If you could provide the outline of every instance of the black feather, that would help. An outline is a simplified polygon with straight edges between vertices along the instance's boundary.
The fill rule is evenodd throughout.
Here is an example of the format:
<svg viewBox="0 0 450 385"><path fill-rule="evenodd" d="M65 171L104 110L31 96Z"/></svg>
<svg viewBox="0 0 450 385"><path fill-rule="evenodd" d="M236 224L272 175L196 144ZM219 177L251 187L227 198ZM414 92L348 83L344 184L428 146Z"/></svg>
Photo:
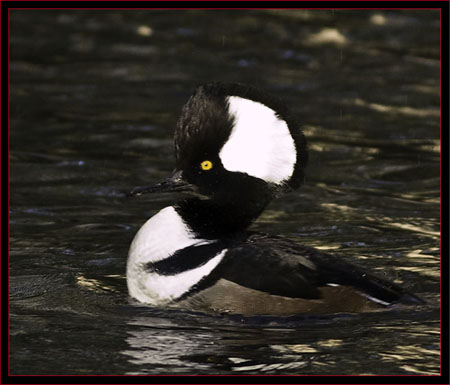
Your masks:
<svg viewBox="0 0 450 385"><path fill-rule="evenodd" d="M293 298L314 299L321 299L319 288L332 284L352 287L370 299L384 302L390 304L394 302L415 303L424 303L421 299L407 293L399 286L375 276L366 273L355 265L348 263L333 255L297 243L286 238L257 233L248 233L246 239L228 239L215 246L215 253L222 248L228 248L224 259L211 275L197 285L191 293L206 288L221 278L234 282L242 286L275 295ZM207 247L214 248L213 244Z"/></svg>

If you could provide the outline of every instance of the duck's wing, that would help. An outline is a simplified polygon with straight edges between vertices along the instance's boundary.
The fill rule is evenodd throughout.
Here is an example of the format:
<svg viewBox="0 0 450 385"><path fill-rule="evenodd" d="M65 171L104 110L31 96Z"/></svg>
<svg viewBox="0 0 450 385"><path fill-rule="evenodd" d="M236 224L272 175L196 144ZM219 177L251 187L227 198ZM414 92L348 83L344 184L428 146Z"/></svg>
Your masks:
<svg viewBox="0 0 450 385"><path fill-rule="evenodd" d="M243 241L228 245L226 257L218 269L217 273L220 277L245 287L284 297L310 299L320 299L322 295L322 288L328 286L340 286L353 288L372 301L384 305L388 305L394 302L411 303L424 303L419 298L407 293L396 284L367 273L361 269L332 255L313 248L304 246L285 238L260 234L252 234Z"/></svg>

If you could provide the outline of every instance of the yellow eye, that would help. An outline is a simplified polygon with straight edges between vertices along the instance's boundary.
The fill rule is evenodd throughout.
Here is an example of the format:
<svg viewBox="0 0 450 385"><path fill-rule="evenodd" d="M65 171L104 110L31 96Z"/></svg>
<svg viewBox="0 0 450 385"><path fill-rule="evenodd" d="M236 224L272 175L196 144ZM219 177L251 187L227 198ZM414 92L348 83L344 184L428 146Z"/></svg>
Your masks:
<svg viewBox="0 0 450 385"><path fill-rule="evenodd" d="M202 162L201 165L202 170L206 170L205 171L212 169L213 165L211 161L207 160L206 160Z"/></svg>

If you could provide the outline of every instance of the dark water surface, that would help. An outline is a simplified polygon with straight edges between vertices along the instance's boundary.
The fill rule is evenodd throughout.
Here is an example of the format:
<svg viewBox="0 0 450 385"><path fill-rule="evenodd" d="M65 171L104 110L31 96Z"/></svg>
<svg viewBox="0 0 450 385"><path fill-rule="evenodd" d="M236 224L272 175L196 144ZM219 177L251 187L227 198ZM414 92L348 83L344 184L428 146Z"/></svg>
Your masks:
<svg viewBox="0 0 450 385"><path fill-rule="evenodd" d="M435 11L324 11L320 10L202 11L71 11L15 10L11 11L10 248L10 368L12 374L439 374L440 357L439 284L440 273L440 158L439 13ZM273 202L252 228L293 237L308 245L326 249L398 283L427 300L426 307L353 316L342 314L331 317L254 319L227 318L150 308L131 302L127 295L125 271L128 246L139 227L160 209L172 203L173 196L161 195L126 199L123 192L164 178L173 168L172 133L182 105L197 85L214 80L237 81L259 86L287 100L299 117L309 142L311 158L304 187Z"/></svg>

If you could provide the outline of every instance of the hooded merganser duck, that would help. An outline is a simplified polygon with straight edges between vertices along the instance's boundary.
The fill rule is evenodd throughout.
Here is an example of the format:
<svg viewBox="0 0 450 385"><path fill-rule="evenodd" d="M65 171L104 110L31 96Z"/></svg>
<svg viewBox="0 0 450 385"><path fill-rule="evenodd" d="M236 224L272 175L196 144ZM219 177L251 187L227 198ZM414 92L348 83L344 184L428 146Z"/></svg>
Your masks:
<svg viewBox="0 0 450 385"><path fill-rule="evenodd" d="M255 88L239 84L213 83L199 87L184 106L174 134L176 161L175 170L167 180L150 187L136 187L128 195L161 192L183 192L182 198L175 205L164 208L146 222L137 233L130 247L127 268L127 283L130 296L140 302L157 306L168 306L211 313L253 315L327 314L343 312L363 312L385 308L397 303L418 304L423 302L391 282L375 277L335 256L281 237L246 230L273 199L283 193L297 188L302 184L308 156L306 140L295 118L281 101Z"/></svg>

